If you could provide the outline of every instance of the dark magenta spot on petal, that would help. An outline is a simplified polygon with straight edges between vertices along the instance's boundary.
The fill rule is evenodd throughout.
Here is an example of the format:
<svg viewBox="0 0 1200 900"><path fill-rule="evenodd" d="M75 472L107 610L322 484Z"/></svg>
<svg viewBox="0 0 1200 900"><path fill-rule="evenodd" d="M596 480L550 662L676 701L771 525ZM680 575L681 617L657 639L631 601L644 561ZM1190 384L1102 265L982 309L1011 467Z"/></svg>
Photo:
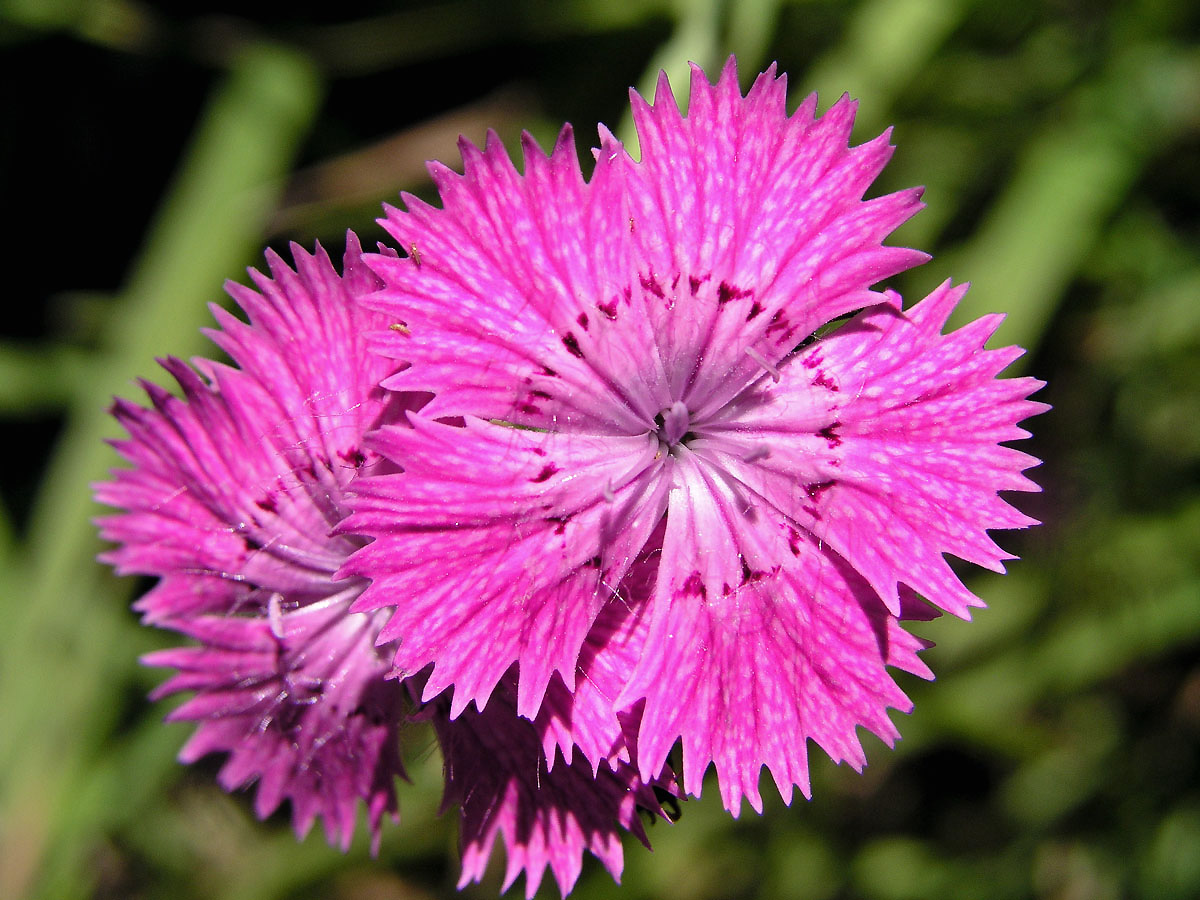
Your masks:
<svg viewBox="0 0 1200 900"><path fill-rule="evenodd" d="M565 526L569 521L571 517L570 515L565 515L563 516L555 516L547 517L546 521L555 525L554 533L557 535L562 535L565 530Z"/></svg>
<svg viewBox="0 0 1200 900"><path fill-rule="evenodd" d="M699 288L703 282L702 279L693 276L689 276L689 285L691 293L693 296L698 292Z"/></svg>
<svg viewBox="0 0 1200 900"><path fill-rule="evenodd" d="M660 299L665 299L665 294L655 277L651 275L640 276L640 282L643 289L651 293Z"/></svg>
<svg viewBox="0 0 1200 900"><path fill-rule="evenodd" d="M578 324L586 331L588 327L589 322L587 314L585 312L581 312L577 318Z"/></svg>
<svg viewBox="0 0 1200 900"><path fill-rule="evenodd" d="M617 316L617 302L615 299L606 304L597 304L597 309L609 319L611 320L615 320Z"/></svg>
<svg viewBox="0 0 1200 900"><path fill-rule="evenodd" d="M795 529L789 527L789 548L794 556L798 556L800 552L800 547L801 537L799 532Z"/></svg>
<svg viewBox="0 0 1200 900"><path fill-rule="evenodd" d="M530 392L530 396L534 398L545 399L552 399L552 395L550 393L540 390L534 390Z"/></svg>
<svg viewBox="0 0 1200 900"><path fill-rule="evenodd" d="M746 317L747 322L751 321L764 311L764 307L755 299Z"/></svg>
<svg viewBox="0 0 1200 900"><path fill-rule="evenodd" d="M547 366L543 365L542 370L543 374L550 377L557 377L558 375L557 371Z"/></svg>
<svg viewBox="0 0 1200 900"><path fill-rule="evenodd" d="M840 446L842 439L836 434L835 429L838 428L840 423L835 423L822 429L817 434L826 440L828 445L831 449Z"/></svg>
<svg viewBox="0 0 1200 900"><path fill-rule="evenodd" d="M728 282L722 281L718 289L718 293L717 302L720 307L733 300L743 298L750 294L750 290L743 290L729 284Z"/></svg>
<svg viewBox="0 0 1200 900"><path fill-rule="evenodd" d="M262 510L273 513L277 511L277 504L275 498L271 495L267 495L255 502L255 505Z"/></svg>
<svg viewBox="0 0 1200 900"><path fill-rule="evenodd" d="M817 483L807 484L803 488L809 498L815 500L819 498L821 494L833 486L834 482L830 481L826 481Z"/></svg>
<svg viewBox="0 0 1200 900"><path fill-rule="evenodd" d="M768 572L764 570L752 570L743 557L742 563L741 584L743 585L760 580L766 576Z"/></svg>
<svg viewBox="0 0 1200 900"><path fill-rule="evenodd" d="M822 370L813 381L814 386L818 386L837 393L841 388L825 373Z"/></svg>
<svg viewBox="0 0 1200 900"><path fill-rule="evenodd" d="M558 467L552 463L547 463L541 470L538 475L530 480L534 483L541 483L546 481L556 473L559 471Z"/></svg>
<svg viewBox="0 0 1200 900"><path fill-rule="evenodd" d="M568 332L566 336L562 338L562 342L570 353L580 359L584 359L584 354L578 343L577 339L572 333Z"/></svg>
<svg viewBox="0 0 1200 900"><path fill-rule="evenodd" d="M690 574L681 587L681 591L683 595L690 595L705 598L707 594L706 588L699 572L695 571Z"/></svg>

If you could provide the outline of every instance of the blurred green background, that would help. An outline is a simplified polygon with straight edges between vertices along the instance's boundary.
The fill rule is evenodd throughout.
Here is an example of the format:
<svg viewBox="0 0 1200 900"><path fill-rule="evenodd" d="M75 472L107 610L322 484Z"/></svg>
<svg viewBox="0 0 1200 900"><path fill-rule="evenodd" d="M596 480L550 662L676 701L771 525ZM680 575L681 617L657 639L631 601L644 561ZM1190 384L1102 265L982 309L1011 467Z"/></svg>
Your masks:
<svg viewBox="0 0 1200 900"><path fill-rule="evenodd" d="M285 814L258 824L244 795L226 796L213 783L218 759L185 769L172 760L190 726L161 724L166 707L142 699L165 675L135 661L172 638L140 627L127 607L138 585L97 566L89 486L118 461L101 440L115 431L102 412L113 394L136 395L135 377L157 378L153 356L207 352L199 331L225 280L292 239L340 251L346 227L379 241L378 204L405 189L429 196L423 159L459 164L454 138L496 128L511 148L524 127L546 144L563 121L574 122L585 155L599 120L628 135L626 86L649 88L659 67L681 82L688 58L715 69L737 52L744 84L773 59L789 74L793 104L816 89L823 109L845 90L861 101L856 143L894 123L898 150L877 191L924 183L929 207L892 240L934 252L934 261L896 281L911 301L947 277L974 281L962 316L1008 311L1000 337L1030 350L1016 368L1046 379L1054 411L1031 422L1043 494L1014 500L1046 525L1000 539L1022 558L1005 578L969 576L989 605L971 624L945 619L920 628L940 645L926 655L939 681L901 680L917 704L895 753L869 738L870 765L862 777L814 756L814 800L730 820L713 790L685 805L681 823L652 827L653 854L630 842L622 898L1057 898L1200 898L1200 9L1195 2L1051 0L543 0L224 5L196 0L0 0L0 178L8 293L0 351L0 430L9 465L0 468L0 898L396 898L455 897L455 816L436 817L441 765L429 735L412 733L405 748L415 783L401 787L402 824L387 829L377 861L360 835L347 856L327 848L319 833L295 843ZM616 896L611 880L590 858L575 897ZM462 896L496 897L501 868L495 859L487 881Z"/></svg>

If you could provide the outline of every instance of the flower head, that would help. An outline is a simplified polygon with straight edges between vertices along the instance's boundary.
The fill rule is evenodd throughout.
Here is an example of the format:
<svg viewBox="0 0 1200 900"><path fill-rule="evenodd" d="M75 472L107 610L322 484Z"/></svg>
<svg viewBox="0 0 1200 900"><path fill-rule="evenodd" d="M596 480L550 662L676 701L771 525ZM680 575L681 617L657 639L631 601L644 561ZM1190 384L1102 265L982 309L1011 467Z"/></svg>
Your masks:
<svg viewBox="0 0 1200 900"><path fill-rule="evenodd" d="M540 723L548 745L571 742L553 708L563 693L584 695L589 712L577 746L591 762L628 758L646 781L659 775L675 742L682 742L684 787L697 795L705 769L715 763L726 807L737 813L743 796L760 809L759 772L766 765L785 799L809 788L805 747L810 737L834 758L861 767L860 724L890 743L897 734L885 711L910 706L886 667L929 675L916 655L923 645L899 625L928 602L959 615L978 604L942 558L947 552L997 570L1005 557L985 532L1032 522L998 498L997 491L1036 489L1020 472L1034 460L998 443L1025 436L1016 423L1038 411L1033 379L994 379L1019 351L982 349L995 318L943 336L941 327L963 290L946 284L909 309L872 285L927 258L881 242L920 207L918 189L862 199L891 154L888 136L848 149L854 107L845 97L818 118L813 96L787 117L784 80L767 71L743 97L731 61L715 86L694 68L689 113L681 115L664 78L652 106L632 95L643 159L636 161L603 129L591 180L583 177L568 128L547 157L527 138L521 175L493 135L482 150L463 142L464 174L432 165L443 208L406 197L407 211L389 209L383 224L410 256L369 258L385 286L365 302L404 327L377 333L373 347L409 366L383 382L391 389L429 391L435 398L404 426L383 426L371 443L404 470L358 481L345 529L375 538L357 552L343 572L372 579L354 609L391 612L380 639L397 640L393 662L399 675L429 670L425 698L450 690L451 719L472 703L483 710L511 668L517 667L516 712ZM858 309L858 315L827 337L817 329Z"/></svg>
<svg viewBox="0 0 1200 900"><path fill-rule="evenodd" d="M861 768L860 725L890 743L898 736L887 711L911 707L888 669L930 676L903 622L981 605L945 562L946 553L997 571L1008 558L987 531L1033 524L998 495L1037 488L1022 474L1035 460L1004 445L1027 435L1018 423L1044 407L1027 399L1040 382L996 377L1021 351L984 348L998 316L942 334L965 288L947 282L910 307L877 283L927 258L882 242L920 207L918 189L863 199L892 152L887 136L849 148L854 106L845 97L819 117L814 96L788 117L784 81L768 70L743 97L732 60L714 86L694 68L689 112L681 114L664 77L652 105L632 95L643 158L638 162L602 127L593 175L584 177L568 127L547 156L527 137L521 174L492 134L482 150L463 142L464 174L432 164L442 208L408 197L383 223L406 253L363 254L351 235L341 276L325 254L295 250L295 269L269 254L270 277L252 273L257 289L230 287L249 322L218 310L213 340L235 363L164 361L183 396L146 384L150 408L119 399L112 410L130 435L115 446L132 465L96 490L99 500L124 511L100 520L115 568L161 579L136 605L149 623L187 635L194 645L152 653L146 661L177 670L157 694L192 693L171 716L199 723L181 758L228 752L219 780L229 789L258 781L255 809L263 817L289 799L298 833L322 817L331 842L348 845L361 798L376 841L384 814L396 815L397 730L406 721L431 720L445 759L446 803L461 807L464 883L479 879L499 836L507 846L506 888L523 871L530 897L549 871L565 895L589 851L619 877L622 830L644 839L638 810L661 815L658 797L697 794L712 765L727 809L761 808L760 773L765 765L785 800L809 789L807 743Z"/></svg>
<svg viewBox="0 0 1200 900"><path fill-rule="evenodd" d="M119 545L102 557L121 572L158 576L159 584L136 604L148 623L182 632L197 645L151 653L145 662L179 670L155 693L195 692L170 718L200 723L180 756L188 763L212 751L230 754L219 776L227 790L258 781L255 811L264 818L290 798L297 832L303 834L319 815L331 840L349 846L359 799L365 800L376 839L383 814L397 812L393 777L402 773L396 738L405 698L400 684L387 680L389 650L375 647L382 616L349 612L366 583L361 579L338 580L334 575L362 539L331 533L345 514L344 489L361 470L388 466L363 444L364 435L407 401L377 387L395 365L366 354L361 334L384 323L351 299L378 286L351 235L341 277L322 250L313 256L294 246L296 271L268 253L271 278L252 272L258 291L232 284L229 289L249 318L248 324L214 306L221 329L209 334L238 367L197 360L198 373L175 358L163 362L183 390L181 399L147 382L151 409L118 399L112 411L130 435L115 446L133 466L97 488L98 500L126 511L101 520L102 535Z"/></svg>

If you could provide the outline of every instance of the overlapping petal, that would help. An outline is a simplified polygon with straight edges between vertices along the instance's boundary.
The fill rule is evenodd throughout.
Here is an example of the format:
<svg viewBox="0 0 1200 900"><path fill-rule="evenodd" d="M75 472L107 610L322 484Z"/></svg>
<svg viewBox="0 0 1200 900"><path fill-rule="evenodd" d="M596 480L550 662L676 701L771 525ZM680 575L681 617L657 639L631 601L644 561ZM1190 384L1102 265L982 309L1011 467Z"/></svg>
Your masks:
<svg viewBox="0 0 1200 900"><path fill-rule="evenodd" d="M1033 378L997 379L996 375L1021 353L1015 348L985 350L984 345L1000 318L985 318L945 336L941 332L947 317L966 289L946 283L907 311L894 293L831 335L811 345L789 362L778 385L764 385L721 426L726 434L753 434L770 453L750 465L724 453L718 462L777 509L846 559L885 601L892 614L900 614L897 584L907 585L942 608L961 616L978 603L942 558L948 553L998 571L1008 556L987 536L987 529L1025 528L1034 522L1001 499L999 491L1035 491L1039 488L1021 473L1037 461L999 443L1029 436L1017 423L1047 408L1026 398L1042 384ZM807 424L798 431L787 429L798 420Z"/></svg>
<svg viewBox="0 0 1200 900"><path fill-rule="evenodd" d="M588 354L589 330L603 329L629 279L597 262L597 252L623 223L621 208L582 178L570 128L564 130L549 158L526 136L524 142L526 174L520 175L493 134L482 150L462 141L464 172L461 176L436 163L430 169L446 207L440 211L406 195L407 211L390 209L382 224L411 256L407 259L373 258L371 262L388 286L369 301L405 327L379 335L377 347L412 366L386 382L391 388L436 392L428 413L439 416L467 413L533 427L548 427L557 421L599 433L627 433L658 411L637 408L638 394L624 390L610 369L636 359L638 334L607 328L606 333L615 343L603 357ZM600 164L593 179L599 179L607 164Z"/></svg>
<svg viewBox="0 0 1200 900"><path fill-rule="evenodd" d="M424 694L426 700L453 685L452 716L473 700L482 708L496 684L514 662L520 666L519 710L522 715L533 717L555 672L570 690L584 638L604 603L636 558L665 509L665 487L657 473L662 464L656 441L645 435L621 438L528 431L470 419L461 428L414 416L411 427L383 428L373 444L388 457L404 463L404 473L363 480L355 490L355 511L342 528L374 538L351 559L344 572L374 579L355 609L395 608L380 639L401 639L394 660L399 675L412 675L434 663Z"/></svg>
<svg viewBox="0 0 1200 900"><path fill-rule="evenodd" d="M224 329L211 335L240 368L197 360L208 381L177 359L163 362L182 388L182 399L155 385L144 384L152 405L149 409L118 399L112 411L130 435L114 445L134 468L116 471L114 480L96 487L98 501L127 511L101 520L102 534L119 545L101 557L122 572L160 576L163 582L138 605L149 618L178 614L188 592L202 609L231 602L214 583L225 580L250 582L273 591L320 593L356 542L329 533L344 514L341 491L360 469L378 461L362 444L363 436L392 408L402 408L409 398L384 392L377 384L396 364L368 356L362 332L382 326L386 320L358 306L351 298L378 285L363 263L357 240L350 236L346 256L347 279L340 278L322 249L314 257L294 246L298 274L273 254L267 254L274 280L255 274L262 293L235 287L230 289L251 318L249 325L220 310L215 311ZM180 591L175 582L182 577L190 587Z"/></svg>
<svg viewBox="0 0 1200 900"><path fill-rule="evenodd" d="M759 809L758 773L765 763L786 799L794 783L807 792L807 768L802 747L810 736L834 759L864 764L854 729L860 724L889 742L897 735L883 712L908 704L885 671L885 664L928 675L915 654L922 645L899 627L899 617L914 606L914 592L959 615L978 602L951 571L941 554L950 553L992 568L1006 557L987 535L987 528L1021 528L1033 522L998 497L1001 490L1037 490L1020 472L1036 461L998 443L1027 436L1017 423L1045 408L1027 398L1041 383L1029 378L996 380L1016 352L982 348L998 320L983 320L946 336L940 331L963 290L945 285L906 312L895 295L787 360L777 381L765 376L725 408L723 416L694 424L698 435L676 455L658 582L650 603L648 643L663 652L643 655L619 699L619 706L646 699L637 745L643 774L661 764L678 737L684 742L684 787L697 793L707 764L715 762L725 803L735 813L743 795Z"/></svg>
<svg viewBox="0 0 1200 900"><path fill-rule="evenodd" d="M577 750L597 769L603 762L614 768L618 762L636 764L637 740L637 716L621 708L618 701L630 673L646 651L648 601L657 573L657 550L641 556L620 583L612 599L605 604L588 632L577 666L574 690L569 690L560 679L554 680L534 721L542 735L544 751L550 766L554 765L557 750L569 764ZM660 546L664 522L645 543L652 548Z"/></svg>

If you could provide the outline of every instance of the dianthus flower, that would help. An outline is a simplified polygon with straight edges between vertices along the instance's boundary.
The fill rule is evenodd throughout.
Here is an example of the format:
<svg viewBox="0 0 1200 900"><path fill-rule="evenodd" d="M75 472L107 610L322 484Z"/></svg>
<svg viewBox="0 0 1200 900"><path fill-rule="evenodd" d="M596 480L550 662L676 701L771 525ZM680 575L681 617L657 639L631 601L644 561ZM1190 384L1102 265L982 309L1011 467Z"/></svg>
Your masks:
<svg viewBox="0 0 1200 900"><path fill-rule="evenodd" d="M441 209L406 196L407 211L389 209L384 224L406 254L364 255L351 235L341 276L325 255L294 250L295 270L269 254L270 277L252 273L257 289L230 287L248 322L218 310L213 339L234 363L164 361L183 396L146 384L151 408L118 400L113 411L130 435L116 447L132 465L96 490L99 500L125 511L100 520L116 569L161 579L137 605L148 623L185 634L194 645L151 654L146 661L178 670L156 693L193 693L171 716L199 723L181 758L227 752L219 780L228 789L258 781L255 809L263 817L289 799L298 833L321 817L331 842L348 845L361 799L376 843L384 814L397 814L398 730L407 721L430 720L445 758L446 803L461 807L463 884L481 877L498 836L507 846L506 888L523 872L530 897L549 869L564 895L576 882L586 849L619 877L623 829L645 839L637 811L660 815L663 792L697 794L712 765L727 809L761 808L759 777L765 765L785 800L809 791L807 740L860 769L859 725L891 744L898 734L886 713L911 706L887 669L930 676L902 622L980 606L947 564L946 553L998 571L1008 557L986 532L1033 524L998 495L1037 488L1021 473L1036 461L1002 444L1028 435L1017 423L1045 407L1027 399L1040 382L996 377L1021 351L984 349L998 316L942 334L963 289L947 282L911 307L873 285L928 258L882 241L920 207L919 189L862 199L892 153L888 135L850 149L854 105L844 98L818 118L814 96L788 117L784 81L768 70L743 97L732 60L715 86L696 68L686 117L663 79L652 105L632 95L642 159L637 161L603 128L592 177L584 179L569 128L547 156L527 137L522 175L492 134L482 150L463 142L464 174L433 164Z"/></svg>
<svg viewBox="0 0 1200 900"><path fill-rule="evenodd" d="M160 582L135 605L147 623L179 631L197 645L151 653L145 662L179 670L154 695L190 691L196 694L170 716L200 723L180 755L188 763L210 752L229 752L218 778L227 790L258 781L255 811L264 818L290 798L296 830L302 835L320 815L330 840L348 846L360 797L366 802L374 836L385 813L396 813L394 777L401 774L396 732L406 700L400 683L386 680L388 649L376 648L381 616L352 614L349 607L366 585L362 579L335 580L334 574L362 539L331 533L344 516L344 489L359 470L388 465L363 444L363 436L406 398L377 387L395 365L363 354L359 335L380 320L350 300L378 286L352 238L341 279L323 251L312 257L295 247L296 272L269 252L271 278L252 272L258 290L229 285L249 324L214 306L220 329L208 334L237 367L198 359L195 370L175 358L162 362L181 387L181 399L147 381L150 409L119 399L111 410L130 435L115 446L133 466L97 488L97 500L127 511L101 520L102 535L119 545L102 557L120 572L157 576Z"/></svg>
<svg viewBox="0 0 1200 900"><path fill-rule="evenodd" d="M195 645L151 653L145 662L178 670L154 694L194 693L170 717L199 723L180 755L188 763L210 752L228 753L218 779L227 790L258 782L254 811L263 818L290 799L295 830L302 836L320 816L330 841L349 846L361 798L376 847L384 814L396 815L395 777L403 774L398 747L398 729L412 717L432 719L447 762L446 802L462 804L463 882L480 878L498 834L508 844L508 883L524 871L530 896L549 867L563 892L570 891L588 849L618 877L622 866L621 828L645 838L636 809L659 810L655 795L631 767L616 760L599 772L580 760L548 770L540 729L494 702L484 715L471 710L449 722L442 699L414 714L418 680L389 679L394 644L376 645L387 614L350 611L367 581L336 574L364 538L341 530L347 487L357 478L395 468L364 441L370 431L424 402L424 396L389 392L378 386L396 364L367 352L364 335L388 321L358 305L357 298L380 287L351 234L340 277L326 255L293 248L296 270L268 253L271 278L252 271L257 291L234 284L228 288L250 321L213 308L221 329L208 333L236 366L198 360L194 369L173 358L163 364L181 387L182 398L146 382L151 409L118 399L112 411L130 435L115 446L133 466L96 488L99 501L126 511L101 519L102 535L119 545L102 557L119 571L159 577L158 585L135 605L147 622L191 637ZM571 716L571 697L565 697L563 715Z"/></svg>
<svg viewBox="0 0 1200 900"><path fill-rule="evenodd" d="M382 381L389 390L431 392L433 399L405 423L382 426L369 445L401 470L358 480L342 530L370 537L342 573L371 581L352 609L390 616L380 632L399 676L425 673L423 699L448 696L447 721L490 706L516 680L514 711L536 723L546 748L579 752L593 767L626 761L648 782L662 774L672 748L681 741L683 786L696 796L712 763L726 808L737 814L743 797L760 810L759 775L765 764L785 800L809 787L806 748L810 738L835 760L864 765L858 725L890 743L898 735L886 711L911 707L887 667L929 676L903 620L981 605L948 566L946 553L998 571L1007 557L986 531L1032 524L997 494L1037 488L1020 473L1035 460L1000 443L1027 436L1017 423L1042 407L1026 399L1038 381L995 378L1021 351L983 349L997 316L943 335L945 320L965 290L946 283L912 307L871 286L928 258L921 252L882 245L888 234L920 208L919 189L862 199L891 154L888 135L849 149L854 107L845 97L818 118L814 96L788 117L784 81L769 70L742 97L732 59L715 86L694 68L689 111L681 114L663 77L652 105L632 95L641 161L602 128L593 175L584 179L569 128L547 156L526 136L522 175L492 134L482 150L463 141L464 173L433 164L441 209L406 195L406 210L389 209L383 224L408 257L367 257L385 287L364 301L389 320L372 347L407 367ZM858 312L829 334L824 326Z"/></svg>

